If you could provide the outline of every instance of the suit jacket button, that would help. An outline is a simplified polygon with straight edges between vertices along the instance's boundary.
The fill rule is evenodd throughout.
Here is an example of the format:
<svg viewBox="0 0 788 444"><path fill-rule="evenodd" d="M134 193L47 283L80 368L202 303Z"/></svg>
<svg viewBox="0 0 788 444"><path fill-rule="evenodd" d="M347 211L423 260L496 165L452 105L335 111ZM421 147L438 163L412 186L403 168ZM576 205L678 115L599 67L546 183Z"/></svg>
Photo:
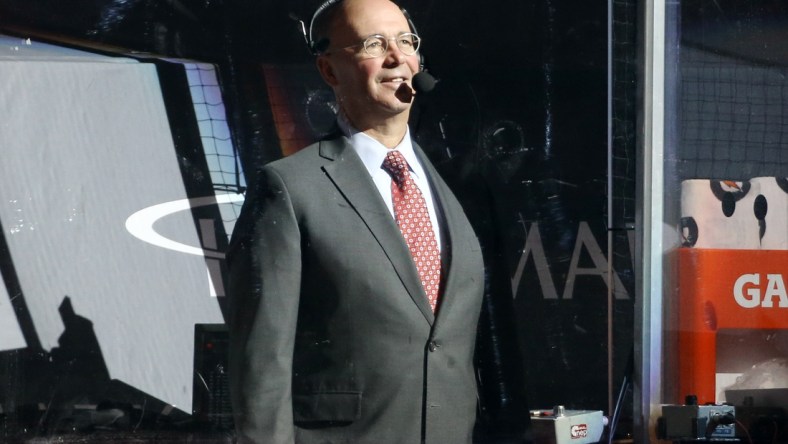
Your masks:
<svg viewBox="0 0 788 444"><path fill-rule="evenodd" d="M428 344L428 350L431 352L435 352L439 346L436 341L430 341Z"/></svg>

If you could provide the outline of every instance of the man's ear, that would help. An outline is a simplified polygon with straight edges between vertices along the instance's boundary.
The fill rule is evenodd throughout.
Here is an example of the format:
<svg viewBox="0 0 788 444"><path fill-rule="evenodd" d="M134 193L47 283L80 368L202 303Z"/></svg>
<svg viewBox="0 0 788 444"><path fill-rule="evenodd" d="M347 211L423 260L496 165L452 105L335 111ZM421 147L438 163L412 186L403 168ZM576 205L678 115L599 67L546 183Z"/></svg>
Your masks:
<svg viewBox="0 0 788 444"><path fill-rule="evenodd" d="M333 87L337 85L338 81L336 76L334 72L334 69L328 57L322 55L317 57L316 62L317 68L320 74L323 79L329 86Z"/></svg>

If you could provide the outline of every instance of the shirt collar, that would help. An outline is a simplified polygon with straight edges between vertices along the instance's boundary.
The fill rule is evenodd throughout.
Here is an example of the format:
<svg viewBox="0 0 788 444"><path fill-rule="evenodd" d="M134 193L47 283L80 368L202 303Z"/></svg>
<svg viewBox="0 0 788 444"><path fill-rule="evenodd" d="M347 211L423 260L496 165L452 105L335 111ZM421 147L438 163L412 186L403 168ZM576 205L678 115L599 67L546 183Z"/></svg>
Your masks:
<svg viewBox="0 0 788 444"><path fill-rule="evenodd" d="M379 142L366 134L355 129L350 123L345 116L340 113L338 120L339 127L344 134L350 141L353 148L359 156L366 167L372 175L381 170L382 164L389 149ZM410 167L410 169L418 177L425 177L423 170L414 150L410 135L409 127L407 127L405 135L402 140L394 149L398 151L404 156Z"/></svg>

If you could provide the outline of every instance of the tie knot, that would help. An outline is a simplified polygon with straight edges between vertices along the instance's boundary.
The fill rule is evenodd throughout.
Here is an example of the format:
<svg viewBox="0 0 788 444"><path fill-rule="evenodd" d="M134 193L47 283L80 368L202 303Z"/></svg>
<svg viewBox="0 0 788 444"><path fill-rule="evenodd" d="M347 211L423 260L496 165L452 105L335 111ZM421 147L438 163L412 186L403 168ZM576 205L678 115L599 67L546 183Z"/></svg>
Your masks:
<svg viewBox="0 0 788 444"><path fill-rule="evenodd" d="M387 154L382 165L385 170L399 181L402 181L409 171L408 163L400 152L395 150L390 150Z"/></svg>

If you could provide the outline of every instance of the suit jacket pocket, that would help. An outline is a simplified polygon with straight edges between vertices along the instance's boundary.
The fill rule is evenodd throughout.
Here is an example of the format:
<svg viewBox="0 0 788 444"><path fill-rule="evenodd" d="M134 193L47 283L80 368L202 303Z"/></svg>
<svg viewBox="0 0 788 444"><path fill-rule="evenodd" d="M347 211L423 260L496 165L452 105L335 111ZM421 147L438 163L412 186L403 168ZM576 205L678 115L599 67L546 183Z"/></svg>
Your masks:
<svg viewBox="0 0 788 444"><path fill-rule="evenodd" d="M362 392L326 392L306 394L293 394L293 406L294 422L351 422L359 418L360 415Z"/></svg>

